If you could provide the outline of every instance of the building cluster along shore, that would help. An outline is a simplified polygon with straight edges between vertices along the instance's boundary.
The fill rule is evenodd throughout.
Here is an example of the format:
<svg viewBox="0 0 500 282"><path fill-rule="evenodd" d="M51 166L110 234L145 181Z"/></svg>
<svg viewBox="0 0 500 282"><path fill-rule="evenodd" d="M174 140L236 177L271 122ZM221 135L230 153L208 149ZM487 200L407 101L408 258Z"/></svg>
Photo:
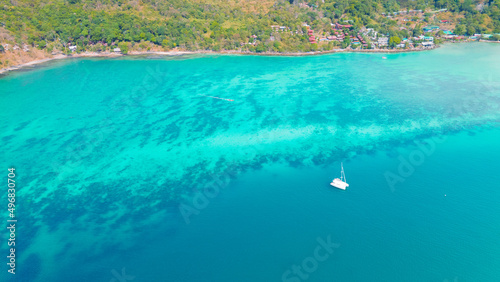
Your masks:
<svg viewBox="0 0 500 282"><path fill-rule="evenodd" d="M362 53L395 53L404 52L425 51L433 48L412 48L408 49L402 49L398 50L386 49L368 49L364 50L362 49L358 50L354 49L336 49L328 51L295 52L286 53L270 52L255 53L255 52L231 50L223 51L181 51L177 50L173 51L134 51L126 54L114 52L86 52L67 55L61 54L55 55L42 59L32 60L21 64L0 69L0 74L4 74L10 71L19 70L19 69L32 67L55 60L81 58L89 58L93 57L96 58L105 57L110 58L126 56L141 56L148 55L173 56L203 54L222 54L248 55L271 56L305 56L325 54L336 53L359 52Z"/></svg>
<svg viewBox="0 0 500 282"><path fill-rule="evenodd" d="M209 50L188 51L177 48L167 51L147 49L149 50L123 52L119 47L114 47L100 51L77 51L76 45L69 46L68 52L53 52L49 54L25 45L21 47L15 45L3 44L4 48L0 56L10 55L18 59L22 62L12 66L0 68L0 74L15 70L40 64L54 60L87 57L110 57L131 56L150 55L171 56L201 54L229 54L275 56L303 56L336 53L356 52L367 53L389 53L410 52L430 50L438 47L441 43L479 42L500 43L500 41L491 41L492 34L475 34L471 36L457 36L445 29L443 34L439 27L434 26L424 28L427 34L395 40L377 32L372 28L363 28L356 34L352 36L352 25L344 25L334 24L333 29L333 35L329 36L315 37L314 31L306 24L310 44L315 44L334 41L338 43L349 41L346 45L335 47L329 50L317 50L305 52L283 52L269 51L257 52L244 49L234 50L221 50L217 51ZM283 26L272 26L272 29L278 32L282 32L288 29ZM37 54L37 56L24 56L27 54ZM254 39L253 44L257 44L256 36Z"/></svg>
<svg viewBox="0 0 500 282"><path fill-rule="evenodd" d="M64 40L57 38L50 43L43 41L28 44L2 34L0 28L0 74L10 71L43 63L52 60L83 57L114 57L128 55L168 55L209 54L231 54L277 56L300 56L344 52L388 53L421 51L433 49L444 43L469 42L479 41L486 42L500 42L500 33L475 33L474 29L463 30L462 18L444 9L434 10L407 9L395 12L377 14L377 20L384 24L380 26L362 25L352 17L345 15L334 21L321 25L313 21L304 21L301 25L291 26L274 24L264 28L264 35L258 33L238 38L242 41L229 48L221 48L216 45L208 48L188 48L174 44L170 46L168 39L159 45L153 40L146 37L137 42L114 40L90 40L90 35ZM299 7L314 12L318 12L316 5L301 3ZM288 42L295 42L291 46Z"/></svg>
<svg viewBox="0 0 500 282"><path fill-rule="evenodd" d="M25 63L0 69L0 74L4 74L11 71L32 67L55 60L82 58L112 58L126 56L143 56L147 55L170 56L205 54L213 54L228 55L232 54L237 55L248 55L271 56L306 56L326 54L337 53L349 53L353 52L360 53L391 53L414 52L430 50L439 47L439 45L434 45L430 47L416 47L401 49L384 49L380 48L368 49L354 49L350 48L342 49L335 49L327 51L295 52L266 52L258 53L246 51L231 50L221 51L212 51L208 50L200 51L183 51L179 50L165 51L132 51L126 54L119 52L88 52L76 53L67 55L63 54L53 55L44 59L31 60Z"/></svg>

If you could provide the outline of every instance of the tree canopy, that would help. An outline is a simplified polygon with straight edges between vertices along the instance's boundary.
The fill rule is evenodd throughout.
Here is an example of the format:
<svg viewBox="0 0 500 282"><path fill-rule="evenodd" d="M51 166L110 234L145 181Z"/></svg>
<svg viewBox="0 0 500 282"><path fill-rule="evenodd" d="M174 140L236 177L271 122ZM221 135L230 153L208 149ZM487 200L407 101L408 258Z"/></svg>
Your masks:
<svg viewBox="0 0 500 282"><path fill-rule="evenodd" d="M331 24L336 22L352 24L356 31L363 27L373 27L382 33L402 38L412 34L398 28L396 21L380 16L381 14L413 9L446 9L456 15L460 15L460 19L455 28L455 34L500 33L500 0L481 1L477 0L319 0L302 1L263 0L257 5L248 0L230 1L208 0L203 1L189 0L170 0L166 1L150 0L135 1L129 0L0 0L0 27L9 31L13 36L17 44L25 43L41 49L54 50L65 50L70 44L79 46L79 50L99 51L119 44L126 49L140 44L144 47L157 46L164 49L179 48L187 50L229 50L242 49L256 52L275 51L281 52L294 51L308 51L318 48L309 43L307 34L301 24L306 23L317 33L324 34L331 31ZM272 25L285 26L287 30L277 33L270 29ZM413 35L421 34L420 25L412 31ZM253 35L256 35L257 44L253 45ZM344 45L350 42L338 43Z"/></svg>

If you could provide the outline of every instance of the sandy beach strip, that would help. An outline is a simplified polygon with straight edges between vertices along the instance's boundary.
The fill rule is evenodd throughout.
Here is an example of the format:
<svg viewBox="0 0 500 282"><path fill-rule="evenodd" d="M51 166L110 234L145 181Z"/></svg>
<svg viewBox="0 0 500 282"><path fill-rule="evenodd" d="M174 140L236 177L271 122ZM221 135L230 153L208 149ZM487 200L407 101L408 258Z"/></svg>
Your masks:
<svg viewBox="0 0 500 282"><path fill-rule="evenodd" d="M364 49L360 50L352 49L335 49L327 51L299 52L282 53L272 52L264 52L260 53L239 51L235 50L219 51L202 50L196 51L131 51L125 55L120 53L106 52L86 52L78 54L66 55L56 55L52 57L39 60L36 60L22 64L0 69L0 74L4 74L8 72L45 63L53 60L77 58L108 57L135 56L151 55L170 56L192 55L197 54L203 54L226 55L230 54L241 55L273 56L304 56L319 55L335 53L399 53L408 52L425 51L434 49L438 47L432 48L418 48L398 50L390 49Z"/></svg>

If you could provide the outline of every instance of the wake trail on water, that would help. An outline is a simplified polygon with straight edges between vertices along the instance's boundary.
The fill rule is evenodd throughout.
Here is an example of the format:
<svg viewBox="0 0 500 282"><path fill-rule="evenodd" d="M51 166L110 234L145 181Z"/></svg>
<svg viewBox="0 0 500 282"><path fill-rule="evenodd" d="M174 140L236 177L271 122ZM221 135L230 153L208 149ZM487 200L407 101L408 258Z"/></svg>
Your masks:
<svg viewBox="0 0 500 282"><path fill-rule="evenodd" d="M210 96L199 94L197 95L201 96L208 97L210 98L223 100L233 102L231 101L235 101L232 99L222 98L220 97Z"/></svg>

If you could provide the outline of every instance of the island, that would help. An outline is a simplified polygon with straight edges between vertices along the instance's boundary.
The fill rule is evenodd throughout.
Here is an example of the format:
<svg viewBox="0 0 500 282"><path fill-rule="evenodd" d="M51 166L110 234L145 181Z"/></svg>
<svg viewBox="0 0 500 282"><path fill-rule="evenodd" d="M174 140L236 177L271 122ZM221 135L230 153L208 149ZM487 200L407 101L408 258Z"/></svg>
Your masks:
<svg viewBox="0 0 500 282"><path fill-rule="evenodd" d="M227 1L207 0L143 1L109 0L98 1L66 0L45 1L39 0L11 0L0 4L0 69L4 71L53 59L84 56L114 56L149 53L166 54L178 54L211 52L272 55L301 55L343 51L380 52L396 52L432 49L444 42L483 41L500 42L500 2L481 0L398 1L368 0L359 1L335 0L307 1L291 0L265 1L235 0Z"/></svg>

